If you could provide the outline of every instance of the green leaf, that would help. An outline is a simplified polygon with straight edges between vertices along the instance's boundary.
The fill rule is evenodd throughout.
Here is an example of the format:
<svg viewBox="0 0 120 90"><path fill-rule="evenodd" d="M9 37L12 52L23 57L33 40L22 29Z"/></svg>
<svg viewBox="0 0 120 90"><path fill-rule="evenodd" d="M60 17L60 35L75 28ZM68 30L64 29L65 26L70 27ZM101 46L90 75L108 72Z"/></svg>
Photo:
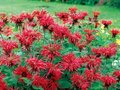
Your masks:
<svg viewBox="0 0 120 90"><path fill-rule="evenodd" d="M34 90L45 90L41 87L40 87L32 86Z"/></svg>
<svg viewBox="0 0 120 90"><path fill-rule="evenodd" d="M25 78L23 78L24 82L29 85L30 83L31 85L31 81L29 79Z"/></svg>
<svg viewBox="0 0 120 90"><path fill-rule="evenodd" d="M58 82L61 88L71 88L72 86L71 82L64 78L62 79Z"/></svg>
<svg viewBox="0 0 120 90"><path fill-rule="evenodd" d="M103 83L99 81L94 81L96 82L93 82L90 88L90 90L103 90Z"/></svg>

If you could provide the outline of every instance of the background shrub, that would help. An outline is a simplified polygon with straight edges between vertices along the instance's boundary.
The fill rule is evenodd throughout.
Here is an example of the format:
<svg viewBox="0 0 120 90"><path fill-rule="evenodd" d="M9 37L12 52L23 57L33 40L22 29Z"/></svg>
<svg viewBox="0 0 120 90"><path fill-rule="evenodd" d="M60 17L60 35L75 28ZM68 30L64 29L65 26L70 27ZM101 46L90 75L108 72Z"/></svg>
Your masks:
<svg viewBox="0 0 120 90"><path fill-rule="evenodd" d="M110 0L110 2L108 2L109 5L115 7L120 8L120 0Z"/></svg>

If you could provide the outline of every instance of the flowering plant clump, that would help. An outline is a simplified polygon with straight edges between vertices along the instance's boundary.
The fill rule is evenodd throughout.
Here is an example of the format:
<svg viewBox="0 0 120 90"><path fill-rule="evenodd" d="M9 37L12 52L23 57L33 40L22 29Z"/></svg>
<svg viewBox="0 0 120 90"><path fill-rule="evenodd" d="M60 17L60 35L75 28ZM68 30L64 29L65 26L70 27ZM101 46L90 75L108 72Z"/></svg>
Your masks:
<svg viewBox="0 0 120 90"><path fill-rule="evenodd" d="M40 11L36 10L31 13L25 12L18 15L7 16L4 12L0 14L0 90L120 90L120 65L119 61L120 57L120 51L119 47L120 43L120 30L116 28L111 28L113 22L110 20L99 20L99 16L101 13L95 10L91 16L85 11L78 11L78 7L70 7L67 12L57 12L54 16L50 15L47 11L43 9Z"/></svg>

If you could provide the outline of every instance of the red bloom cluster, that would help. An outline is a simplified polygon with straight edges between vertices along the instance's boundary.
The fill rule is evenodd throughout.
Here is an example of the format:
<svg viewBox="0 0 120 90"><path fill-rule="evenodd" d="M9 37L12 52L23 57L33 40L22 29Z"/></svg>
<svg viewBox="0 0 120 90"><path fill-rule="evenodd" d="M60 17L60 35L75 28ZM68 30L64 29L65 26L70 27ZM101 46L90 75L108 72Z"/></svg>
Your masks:
<svg viewBox="0 0 120 90"><path fill-rule="evenodd" d="M32 84L37 87L41 87L45 90L46 90L46 88L48 84L48 80L43 77L39 76L40 75L35 75L34 77L33 75L33 80Z"/></svg>
<svg viewBox="0 0 120 90"><path fill-rule="evenodd" d="M107 47L103 47L97 48L93 48L92 51L93 52L97 55L96 56L100 57L102 55L106 57L106 58L110 58L112 56L116 54L117 50L117 46L115 44L111 44Z"/></svg>
<svg viewBox="0 0 120 90"><path fill-rule="evenodd" d="M1 19L0 21L0 32L1 34L1 30L5 24Z"/></svg>
<svg viewBox="0 0 120 90"><path fill-rule="evenodd" d="M51 60L53 60L55 56L60 56L60 54L59 50L61 49L60 45L56 44L50 44L46 46L43 46L43 50L41 52L42 55L49 58Z"/></svg>
<svg viewBox="0 0 120 90"><path fill-rule="evenodd" d="M82 37L79 32L77 32L73 34L70 34L68 38L70 43L75 44L80 41Z"/></svg>
<svg viewBox="0 0 120 90"><path fill-rule="evenodd" d="M116 29L112 29L111 32L113 38L117 36L116 35L120 34L120 30Z"/></svg>
<svg viewBox="0 0 120 90"><path fill-rule="evenodd" d="M46 69L46 64L41 60L36 59L38 58L28 58L30 59L26 60L27 64L33 69L31 70L37 71L41 70L42 68L42 70Z"/></svg>
<svg viewBox="0 0 120 90"><path fill-rule="evenodd" d="M102 20L102 24L103 24L105 28L109 28L107 27L112 24L112 21L108 20Z"/></svg>
<svg viewBox="0 0 120 90"><path fill-rule="evenodd" d="M72 71L76 71L79 67L80 68L82 63L78 57L77 59L73 53L69 53L69 54L63 56L62 59L61 63L62 67L64 70L68 70L72 72Z"/></svg>
<svg viewBox="0 0 120 90"><path fill-rule="evenodd" d="M2 76L0 76L0 90L8 90L7 85L4 81Z"/></svg>
<svg viewBox="0 0 120 90"><path fill-rule="evenodd" d="M22 15L18 15L14 16L14 15L10 18L12 22L14 22L16 25L21 26L22 26L22 24L24 20L24 16L21 14Z"/></svg>
<svg viewBox="0 0 120 90"><path fill-rule="evenodd" d="M100 66L102 61L101 58L94 56L90 55L92 56L89 56L85 58L87 61L87 65L86 65L88 69L99 70Z"/></svg>
<svg viewBox="0 0 120 90"><path fill-rule="evenodd" d="M6 25L8 21L8 16L4 13L0 13L0 20L2 20Z"/></svg>
<svg viewBox="0 0 120 90"><path fill-rule="evenodd" d="M62 20L64 24L68 22L69 20L69 13L65 12L60 12L55 15L57 16Z"/></svg>
<svg viewBox="0 0 120 90"><path fill-rule="evenodd" d="M101 79L104 84L105 87L107 88L112 85L116 83L116 79L112 76L106 75L107 76L102 76Z"/></svg>
<svg viewBox="0 0 120 90"><path fill-rule="evenodd" d="M118 83L120 80L120 70L116 70L113 74L117 79Z"/></svg>
<svg viewBox="0 0 120 90"><path fill-rule="evenodd" d="M4 51L4 52L6 55L10 55L13 49L18 48L18 44L14 41L8 40L10 41L6 40L1 40L0 43L0 45Z"/></svg>
<svg viewBox="0 0 120 90"><path fill-rule="evenodd" d="M5 55L4 55L0 57L0 65L3 65L12 66L16 65L20 63L20 56L16 55L10 55L9 57Z"/></svg>
<svg viewBox="0 0 120 90"><path fill-rule="evenodd" d="M17 67L14 71L14 74L19 76L19 80L22 82L24 82L24 78L31 79L32 75L29 71L27 67L25 66L21 66Z"/></svg>
<svg viewBox="0 0 120 90"><path fill-rule="evenodd" d="M69 31L68 27L59 25L57 24L55 24L53 28L53 35L55 40L59 39L63 39L68 37L70 33L70 29Z"/></svg>
<svg viewBox="0 0 120 90"><path fill-rule="evenodd" d="M94 31L92 30L86 29L83 31L87 34L85 34L86 40L88 44L93 40L95 39L95 38L93 34Z"/></svg>
<svg viewBox="0 0 120 90"><path fill-rule="evenodd" d="M76 13L77 9L78 11L77 7L70 7L69 10L70 13L72 14Z"/></svg>
<svg viewBox="0 0 120 90"><path fill-rule="evenodd" d="M17 34L16 36L19 41L21 44L21 45L25 47L25 49L29 49L32 44L35 40L39 40L41 37L41 33L34 30L22 30L24 31L20 34Z"/></svg>
<svg viewBox="0 0 120 90"><path fill-rule="evenodd" d="M90 85L88 81L86 80L85 79L85 78L77 73L76 73L72 75L71 79L74 85L75 85L82 90L88 90L88 89Z"/></svg>
<svg viewBox="0 0 120 90"><path fill-rule="evenodd" d="M100 12L96 11L93 12L94 17L98 17L100 14Z"/></svg>
<svg viewBox="0 0 120 90"><path fill-rule="evenodd" d="M43 31L44 30L48 29L49 31L50 26L54 24L54 19L48 14L46 14L42 16L39 20L39 25L43 27Z"/></svg>

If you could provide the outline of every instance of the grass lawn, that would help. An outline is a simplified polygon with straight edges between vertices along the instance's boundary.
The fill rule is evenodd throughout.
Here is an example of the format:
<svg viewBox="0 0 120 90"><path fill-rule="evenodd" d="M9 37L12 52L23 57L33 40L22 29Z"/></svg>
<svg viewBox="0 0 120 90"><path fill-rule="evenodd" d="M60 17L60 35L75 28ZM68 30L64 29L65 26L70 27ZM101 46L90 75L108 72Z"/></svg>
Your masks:
<svg viewBox="0 0 120 90"><path fill-rule="evenodd" d="M44 8L48 10L50 13L54 14L56 12L63 11L67 11L68 8L72 6L73 6L75 5L68 4L57 3L51 2L53 3L49 2L46 2L48 3L44 2L37 1L25 0L0 0L0 12L5 12L9 14L17 14L23 11L30 11L30 12L36 9L40 9ZM92 11L96 10L101 12L100 20L101 19L109 19L113 21L113 23L112 27L116 28L120 28L120 10L118 9L105 6L88 6L76 5L79 9L80 10L84 11L88 11L91 15L92 13Z"/></svg>

